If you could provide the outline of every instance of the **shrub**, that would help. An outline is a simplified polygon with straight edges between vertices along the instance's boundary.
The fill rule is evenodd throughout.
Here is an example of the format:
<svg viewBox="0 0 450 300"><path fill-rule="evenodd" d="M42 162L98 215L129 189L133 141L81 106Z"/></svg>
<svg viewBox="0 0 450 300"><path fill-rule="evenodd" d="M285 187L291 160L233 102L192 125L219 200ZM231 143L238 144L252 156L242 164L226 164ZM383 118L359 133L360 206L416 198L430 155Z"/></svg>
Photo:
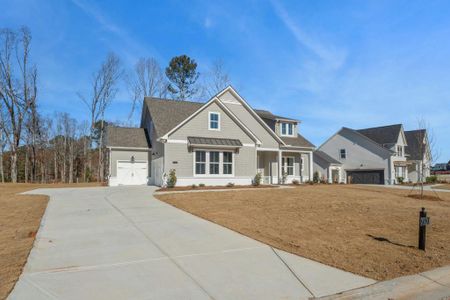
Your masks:
<svg viewBox="0 0 450 300"><path fill-rule="evenodd" d="M310 185L314 185L316 183L313 181L309 180L306 182Z"/></svg>
<svg viewBox="0 0 450 300"><path fill-rule="evenodd" d="M437 177L436 175L432 175L428 177L426 177L426 183L436 183L437 181Z"/></svg>
<svg viewBox="0 0 450 300"><path fill-rule="evenodd" d="M261 173L258 172L255 176L253 180L253 185L255 186L259 186L261 182Z"/></svg>
<svg viewBox="0 0 450 300"><path fill-rule="evenodd" d="M205 187L205 184L203 183L199 183L199 187Z"/></svg>
<svg viewBox="0 0 450 300"><path fill-rule="evenodd" d="M399 184L403 184L404 182L404 178L400 176L401 177L397 177L397 181Z"/></svg>
<svg viewBox="0 0 450 300"><path fill-rule="evenodd" d="M234 183L230 182L225 186L228 187L233 187L234 185Z"/></svg>
<svg viewBox="0 0 450 300"><path fill-rule="evenodd" d="M197 188L197 185L196 184L192 184L191 186L193 189Z"/></svg>
<svg viewBox="0 0 450 300"><path fill-rule="evenodd" d="M292 184L296 185L300 184L299 180L295 179L293 181L292 179Z"/></svg>
<svg viewBox="0 0 450 300"><path fill-rule="evenodd" d="M319 174L317 171L313 173L313 183L318 183L319 181Z"/></svg>
<svg viewBox="0 0 450 300"><path fill-rule="evenodd" d="M167 181L167 186L168 188L172 188L175 187L177 180L176 173L175 169L171 169L169 172L169 175Z"/></svg>

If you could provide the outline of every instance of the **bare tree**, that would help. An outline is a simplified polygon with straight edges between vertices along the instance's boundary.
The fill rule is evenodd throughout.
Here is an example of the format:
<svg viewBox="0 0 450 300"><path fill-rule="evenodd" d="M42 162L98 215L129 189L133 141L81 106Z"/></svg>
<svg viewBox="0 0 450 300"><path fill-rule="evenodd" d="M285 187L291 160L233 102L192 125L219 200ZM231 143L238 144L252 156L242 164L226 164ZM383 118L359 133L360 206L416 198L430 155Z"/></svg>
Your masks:
<svg viewBox="0 0 450 300"><path fill-rule="evenodd" d="M143 98L147 96L152 97L158 97L162 98L167 96L167 91L168 83L164 76L164 73L158 62L152 56L147 58L140 58L135 65L134 70L125 79L130 93L132 97L132 107L128 119L129 123L136 110L140 109L140 104Z"/></svg>
<svg viewBox="0 0 450 300"><path fill-rule="evenodd" d="M428 176L430 176L431 167L434 162L438 159L439 155L439 150L438 150L434 133L430 125L424 118L418 120L418 130L413 131L414 137L414 142L416 143L418 154L416 158L418 163L417 165L418 181L420 185L420 193L422 199L423 197L423 184Z"/></svg>
<svg viewBox="0 0 450 300"><path fill-rule="evenodd" d="M17 182L17 153L21 140L23 129L23 122L31 106L36 100L37 88L36 84L37 76L37 70L35 66L30 66L29 60L31 35L28 29L24 27L17 32L7 29L0 30L0 99L4 104L3 109L6 110L4 122L6 125L3 129L5 135L9 146L11 161L11 177L13 183Z"/></svg>
<svg viewBox="0 0 450 300"><path fill-rule="evenodd" d="M230 85L230 80L228 75L224 67L224 64L222 60L215 60L212 64L206 74L204 86L206 93L210 98Z"/></svg>
<svg viewBox="0 0 450 300"><path fill-rule="evenodd" d="M1 182L4 183L5 181L4 169L3 162L3 155L6 143L5 131L4 130L5 125L3 115L2 104L0 101L0 172Z"/></svg>
<svg viewBox="0 0 450 300"><path fill-rule="evenodd" d="M89 148L90 150L92 147L92 139L95 129L95 125L98 120L104 120L104 115L106 110L115 96L118 90L117 87L118 81L122 75L122 72L120 68L120 60L116 55L111 53L107 57L107 58L102 64L99 70L94 73L92 77L91 90L88 96L83 95L79 92L78 95L84 104L85 103L89 110L90 123ZM98 180L103 181L103 168L104 166L102 156L102 151L101 147L98 147L99 155L99 159L98 176ZM103 139L103 135L101 132L100 141L100 146ZM88 158L90 153L88 149ZM102 125L101 129L103 129L103 121Z"/></svg>

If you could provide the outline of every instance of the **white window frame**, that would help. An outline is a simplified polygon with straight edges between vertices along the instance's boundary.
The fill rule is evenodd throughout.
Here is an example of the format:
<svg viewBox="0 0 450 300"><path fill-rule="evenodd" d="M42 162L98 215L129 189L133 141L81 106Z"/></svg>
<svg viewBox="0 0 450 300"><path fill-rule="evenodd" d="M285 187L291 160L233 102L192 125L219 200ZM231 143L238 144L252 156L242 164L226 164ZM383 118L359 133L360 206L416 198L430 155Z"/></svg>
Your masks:
<svg viewBox="0 0 450 300"><path fill-rule="evenodd" d="M399 145L397 145L397 156L402 157L403 157L403 146Z"/></svg>
<svg viewBox="0 0 450 300"><path fill-rule="evenodd" d="M209 174L212 175L220 175L221 171L221 156L223 155L221 151L212 150L208 152L209 157L208 172L209 173L211 173L211 165L217 165L217 169L218 173L216 174ZM211 159L211 153L217 153L218 155L218 161L216 162L212 162ZM223 161L223 158L222 159Z"/></svg>
<svg viewBox="0 0 450 300"><path fill-rule="evenodd" d="M294 131L295 133L295 125L294 123L286 122L280 122L280 135L283 136L287 136L291 137L295 136ZM283 133L283 125L285 125L286 131L287 132ZM289 127L293 128L292 129L292 133L290 135L289 132Z"/></svg>
<svg viewBox="0 0 450 300"><path fill-rule="evenodd" d="M342 159L346 159L347 157L347 152L345 148L344 148L340 149L339 150L339 158ZM342 157L342 150L344 151L344 157Z"/></svg>
<svg viewBox="0 0 450 300"><path fill-rule="evenodd" d="M204 151L205 153L205 161L203 162L199 162L205 165L205 174L197 174L196 171L196 166L197 162L196 159L196 155L197 151L195 151L193 157L194 155L194 168L193 170L194 174L199 175L197 176L206 175L207 173L207 168L209 165L207 163L207 151L202 150L199 150L199 152L203 152Z"/></svg>
<svg viewBox="0 0 450 300"><path fill-rule="evenodd" d="M285 173L287 173L287 176L295 176L295 157L293 156L282 156L282 161L285 161L282 164L283 175ZM288 171L288 165L287 163L288 159L292 159L292 175L288 174L287 169Z"/></svg>
<svg viewBox="0 0 450 300"><path fill-rule="evenodd" d="M212 178L223 177L234 177L235 175L235 152L227 150L217 149L206 149L198 148L193 151L193 176L196 177ZM206 158L205 156L206 163L205 170L205 174L196 174L195 164L196 152L198 151L205 151L206 153L205 152ZM219 152L219 174L210 174L210 152ZM231 152L232 154L232 173L230 174L223 174L223 152Z"/></svg>
<svg viewBox="0 0 450 300"><path fill-rule="evenodd" d="M225 165L231 165L231 174L233 174L234 172L234 152L232 151L222 151L222 164L221 166L223 175L230 175L230 174L226 174L224 173L224 169ZM227 162L225 162L223 158L224 158L224 153L231 153L231 163Z"/></svg>
<svg viewBox="0 0 450 300"><path fill-rule="evenodd" d="M220 131L221 129L221 116L219 112L209 112L208 115L208 129L211 130L216 131ZM211 115L213 115L214 114L218 116L217 124L218 122L218 128L212 128L211 125Z"/></svg>

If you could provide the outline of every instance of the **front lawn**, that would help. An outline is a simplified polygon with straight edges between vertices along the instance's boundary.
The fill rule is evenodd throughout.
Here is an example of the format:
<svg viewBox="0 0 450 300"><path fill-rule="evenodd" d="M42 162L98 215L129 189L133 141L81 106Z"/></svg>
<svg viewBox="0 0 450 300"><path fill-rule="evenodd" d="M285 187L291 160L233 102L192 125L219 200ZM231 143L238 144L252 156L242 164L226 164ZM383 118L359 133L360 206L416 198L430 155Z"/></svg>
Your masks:
<svg viewBox="0 0 450 300"><path fill-rule="evenodd" d="M33 244L42 216L46 208L48 200L48 196L34 195L19 195L19 193L43 187L47 188L64 187L71 186L69 187L92 186L98 184L74 184L70 185L56 184L49 184L45 185L37 184L0 184L0 299L5 299L15 284L21 273Z"/></svg>
<svg viewBox="0 0 450 300"><path fill-rule="evenodd" d="M440 184L436 186L431 187L434 189L441 189L450 190L450 183L446 183L444 184Z"/></svg>
<svg viewBox="0 0 450 300"><path fill-rule="evenodd" d="M439 193L442 201L419 200L407 197L409 191L405 190L351 185L305 185L290 189L275 189L233 192L213 192L157 195L158 198L177 207L280 249L358 274L378 280L383 280L415 273L450 264L450 193ZM426 207L432 223L427 230L427 252L417 249L419 211L422 206Z"/></svg>

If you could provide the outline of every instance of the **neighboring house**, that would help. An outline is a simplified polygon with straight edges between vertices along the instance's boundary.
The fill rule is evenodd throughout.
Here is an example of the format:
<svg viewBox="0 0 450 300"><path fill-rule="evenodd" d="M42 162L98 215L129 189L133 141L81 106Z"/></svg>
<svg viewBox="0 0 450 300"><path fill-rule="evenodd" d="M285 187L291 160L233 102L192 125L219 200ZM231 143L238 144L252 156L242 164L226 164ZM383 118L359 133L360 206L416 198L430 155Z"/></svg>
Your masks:
<svg viewBox="0 0 450 300"><path fill-rule="evenodd" d="M251 184L256 174L261 172L263 183L280 183L285 179L287 183L295 179L303 182L312 178L313 164L312 160L314 145L299 134L299 120L278 116L266 111L253 109L232 87L228 87L205 103L161 99L148 97L144 99L140 128L112 128L108 130L107 144L110 154L110 185L135 184L145 184L164 185L170 170L174 168L177 178L177 185L182 186L202 183L208 185L225 185L229 183L240 185ZM135 136L131 140L124 135ZM147 175L144 179L143 172Z"/></svg>
<svg viewBox="0 0 450 300"><path fill-rule="evenodd" d="M416 147L407 148L408 144L405 132L401 124L355 130L343 127L316 150L315 155L318 159L314 161L314 170L318 172L320 177L324 178L330 182L335 181L347 183L395 184L400 176L406 181L410 181L408 169L408 165L417 164L417 158L415 154ZM413 155L413 161L408 160L408 155ZM412 178L412 180L417 180L417 178ZM410 153L406 153L409 149Z"/></svg>
<svg viewBox="0 0 450 300"><path fill-rule="evenodd" d="M435 172L438 171L450 171L450 161L447 163L436 163L431 169L431 171Z"/></svg>
<svg viewBox="0 0 450 300"><path fill-rule="evenodd" d="M420 130L405 131L405 135L407 140L407 146L405 150L407 155L408 167L408 177L411 182L418 182L425 181L427 176L428 178L431 173L431 155L428 140L427 133L425 129L418 129Z"/></svg>

